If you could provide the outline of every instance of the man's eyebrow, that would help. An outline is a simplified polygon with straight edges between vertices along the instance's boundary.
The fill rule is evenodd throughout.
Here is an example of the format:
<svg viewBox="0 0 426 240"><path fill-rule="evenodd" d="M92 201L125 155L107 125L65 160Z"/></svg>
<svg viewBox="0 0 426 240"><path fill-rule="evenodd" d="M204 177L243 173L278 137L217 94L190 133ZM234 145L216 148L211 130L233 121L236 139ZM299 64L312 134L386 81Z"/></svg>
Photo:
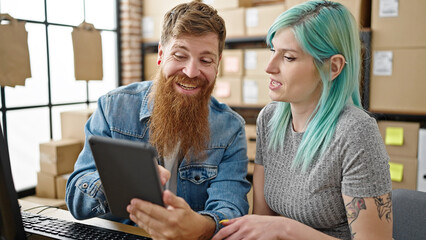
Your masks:
<svg viewBox="0 0 426 240"><path fill-rule="evenodd" d="M173 43L172 49L174 48L178 48L188 51L190 50L185 46L181 44L175 43L174 45Z"/></svg>
<svg viewBox="0 0 426 240"><path fill-rule="evenodd" d="M182 49L186 51L189 51L189 48L184 45L177 43L175 43L172 47L172 49ZM201 55L211 55L216 56L217 54L211 51L207 50L206 50L202 52L201 51Z"/></svg>

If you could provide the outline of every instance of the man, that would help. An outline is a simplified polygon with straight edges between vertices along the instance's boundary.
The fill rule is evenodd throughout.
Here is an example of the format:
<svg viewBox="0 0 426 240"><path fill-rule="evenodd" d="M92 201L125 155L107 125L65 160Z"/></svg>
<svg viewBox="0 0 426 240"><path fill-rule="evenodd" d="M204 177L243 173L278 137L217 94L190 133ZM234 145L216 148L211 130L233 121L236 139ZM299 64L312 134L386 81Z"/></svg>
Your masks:
<svg viewBox="0 0 426 240"><path fill-rule="evenodd" d="M98 100L98 108L88 121L85 128L86 138L85 146L75 165L75 169L67 182L66 201L69 209L75 218L82 219L98 216L127 223L133 222L147 231L155 239L209 239L219 229L221 220L238 217L247 213L248 207L246 196L251 184L246 180L247 166L246 144L243 119L224 104L219 103L210 96L213 89L224 44L226 32L223 20L214 9L202 3L192 2L178 5L165 15L161 39L158 49L158 63L160 67L155 82L148 81L132 84L112 91ZM116 138L121 138L151 143L157 150L160 157L159 162L166 168L160 167L160 175L163 184L168 180L163 197L166 208L138 199L133 199L127 208L130 220L117 219L109 213L109 209L87 140L90 135L100 135Z"/></svg>

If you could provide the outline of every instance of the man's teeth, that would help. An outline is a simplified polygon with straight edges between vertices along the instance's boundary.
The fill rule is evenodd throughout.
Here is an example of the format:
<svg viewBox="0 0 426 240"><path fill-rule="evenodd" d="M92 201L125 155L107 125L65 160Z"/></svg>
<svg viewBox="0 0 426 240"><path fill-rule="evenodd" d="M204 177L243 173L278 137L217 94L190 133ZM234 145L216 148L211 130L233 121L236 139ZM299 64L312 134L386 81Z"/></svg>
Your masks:
<svg viewBox="0 0 426 240"><path fill-rule="evenodd" d="M281 83L274 80L273 81L272 79L271 84L276 87L282 85Z"/></svg>
<svg viewBox="0 0 426 240"><path fill-rule="evenodd" d="M178 83L179 86L186 90L191 90L197 88L197 86L195 85L190 84L186 84Z"/></svg>

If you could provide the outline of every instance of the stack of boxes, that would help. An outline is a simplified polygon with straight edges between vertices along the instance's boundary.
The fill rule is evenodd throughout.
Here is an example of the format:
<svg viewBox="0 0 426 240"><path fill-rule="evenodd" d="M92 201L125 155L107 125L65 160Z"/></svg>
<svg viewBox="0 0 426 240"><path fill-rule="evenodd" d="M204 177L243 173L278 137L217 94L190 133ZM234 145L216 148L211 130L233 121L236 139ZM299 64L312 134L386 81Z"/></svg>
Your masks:
<svg viewBox="0 0 426 240"><path fill-rule="evenodd" d="M220 65L219 74L213 94L218 100L232 106L263 106L270 102L268 91L268 76L265 71L265 69L270 57L270 53L269 49L263 47L252 49L224 49L222 56L222 60ZM266 36L268 29L278 15L282 13L285 9L284 1L243 1L216 0L212 1L203 1L218 9L219 13L224 19L227 30L227 39L246 37L262 37Z"/></svg>
<svg viewBox="0 0 426 240"><path fill-rule="evenodd" d="M418 159L417 157L419 142L418 140L420 124L412 122L386 121L379 121L378 123L379 129L386 147L386 149L390 157L390 169L392 181L392 188L396 189L400 188L416 190L417 186Z"/></svg>
<svg viewBox="0 0 426 240"><path fill-rule="evenodd" d="M403 1L387 0L372 0L371 24L372 32L372 54L370 94L370 111L383 113L417 115L426 115L426 96L425 92L426 86L426 29L423 25L426 21L424 10L426 6L426 1L420 0ZM426 151L424 129L419 129L419 123L394 122L391 124L403 129L404 135L404 141L402 145L396 146L387 146L388 152L391 157L391 167L397 168L393 172L398 174L397 182L393 181L393 188L405 188L426 191ZM379 123L379 125L383 135L383 123ZM423 136L420 140L418 135ZM392 164L394 162L400 165Z"/></svg>
<svg viewBox="0 0 426 240"><path fill-rule="evenodd" d="M426 86L426 28L424 25L426 22L426 1L422 0L401 1L379 0L372 0L372 15L371 19L372 37L372 64L370 94L370 110L376 112L387 113L410 114L426 115L426 96L425 92Z"/></svg>
<svg viewBox="0 0 426 240"><path fill-rule="evenodd" d="M65 188L67 180L71 172L73 171L75 162L83 147L85 139L84 128L85 124L93 112L92 108L84 110L68 111L61 113L61 129L62 139L60 140L52 141L40 144L40 172L37 173L37 179L36 194L38 197L65 199Z"/></svg>

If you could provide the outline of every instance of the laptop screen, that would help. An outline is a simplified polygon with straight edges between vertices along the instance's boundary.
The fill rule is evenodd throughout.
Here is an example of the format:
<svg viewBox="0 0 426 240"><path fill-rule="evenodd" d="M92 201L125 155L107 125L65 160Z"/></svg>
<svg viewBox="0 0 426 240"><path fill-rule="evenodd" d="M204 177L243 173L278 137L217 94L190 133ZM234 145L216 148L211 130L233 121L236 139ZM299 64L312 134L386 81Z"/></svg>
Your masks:
<svg viewBox="0 0 426 240"><path fill-rule="evenodd" d="M9 155L8 148L2 132L2 128L0 123L0 239L5 239L9 240L16 239L26 239L20 211L18 201L17 194L14 185L11 171Z"/></svg>

